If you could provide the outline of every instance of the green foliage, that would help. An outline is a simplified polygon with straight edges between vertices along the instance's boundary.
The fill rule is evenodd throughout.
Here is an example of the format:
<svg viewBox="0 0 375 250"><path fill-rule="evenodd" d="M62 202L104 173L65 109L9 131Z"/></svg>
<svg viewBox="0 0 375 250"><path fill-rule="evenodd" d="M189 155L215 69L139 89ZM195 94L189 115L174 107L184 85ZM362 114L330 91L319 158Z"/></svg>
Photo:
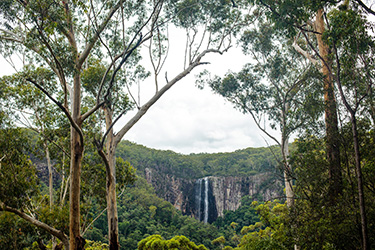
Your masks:
<svg viewBox="0 0 375 250"><path fill-rule="evenodd" d="M104 243L93 241L88 240L86 243L85 248L87 250L104 250L108 249L109 245Z"/></svg>
<svg viewBox="0 0 375 250"><path fill-rule="evenodd" d="M203 244L211 248L212 246L211 240L218 237L218 230L215 226L201 223L190 217L181 215L181 212L176 210L173 205L157 197L152 188L143 178L139 177L136 182L134 187L128 187L124 193L118 199L119 229L119 235L120 245L125 249L136 249L138 242L147 237L154 234L158 234L167 239L170 239L177 235L183 235L187 237L198 244ZM85 237L90 240L106 242L105 236L107 232L106 214L104 213L86 232ZM93 212L98 214L98 210L94 208Z"/></svg>
<svg viewBox="0 0 375 250"><path fill-rule="evenodd" d="M117 151L118 156L128 160L134 167L138 169L139 173L143 173L145 168L154 168L161 172L183 178L191 179L195 179L207 176L247 176L267 172L275 172L277 164L274 156L280 156L280 152L277 147L265 148L250 148L242 150L238 150L232 153L198 154L183 155L175 153L171 151L166 151L150 149L127 141L122 141L119 145Z"/></svg>
<svg viewBox="0 0 375 250"><path fill-rule="evenodd" d="M36 240L37 235L37 231L35 227L26 222L22 219L15 215L7 212L0 212L0 249L23 249L26 247L30 246L32 242Z"/></svg>
<svg viewBox="0 0 375 250"><path fill-rule="evenodd" d="M259 217L252 203L253 201L252 197L248 196L244 196L241 200L241 205L237 210L233 211L225 210L223 217L219 217L213 224L222 230L225 229L225 237L228 239L234 235L232 234L239 234L242 228L249 225L254 224L259 221Z"/></svg>
<svg viewBox="0 0 375 250"><path fill-rule="evenodd" d="M251 2L256 4L256 5L265 16L274 23L276 29L284 33L287 37L293 38L297 35L298 31L298 27L309 22L315 14L318 9L325 7L329 7L333 5L337 5L337 1L331 0L313 0L305 1L283 0L279 1L267 0L251 0Z"/></svg>
<svg viewBox="0 0 375 250"><path fill-rule="evenodd" d="M270 249L289 249L290 245L290 240L287 235L288 211L286 204L280 204L277 200L272 202L267 202L263 204L259 204L258 202L253 202L252 206L253 205L257 211L260 217L261 221L249 226L242 227L241 233L245 236L242 237L241 242L238 246L238 249L247 249L251 250Z"/></svg>
<svg viewBox="0 0 375 250"><path fill-rule="evenodd" d="M234 19L239 18L239 10L232 7L232 3L226 0L216 1L208 1L186 0L180 1L172 0L167 3L168 7L168 14L177 17L173 21L176 26L184 28L184 29L195 28L200 25L204 24L208 26L208 30L213 34L218 35L218 32L222 31L225 26L228 29L233 22L239 21Z"/></svg>
<svg viewBox="0 0 375 250"><path fill-rule="evenodd" d="M212 244L215 245L221 246L220 247L222 250L223 248L223 247L226 241L224 236L221 236L217 238L212 241Z"/></svg>
<svg viewBox="0 0 375 250"><path fill-rule="evenodd" d="M130 185L133 185L137 178L136 173L136 168L133 167L128 161L124 161L123 158L117 157L116 160L116 177L117 175L116 182L118 191L119 191L125 188Z"/></svg>
<svg viewBox="0 0 375 250"><path fill-rule="evenodd" d="M166 250L173 249L178 250L176 249L189 250L207 250L207 248L202 245L197 246L195 243L190 241L189 239L184 236L176 236L169 240L165 240L159 235L152 235L142 240L138 243L138 249L141 250Z"/></svg>
<svg viewBox="0 0 375 250"><path fill-rule="evenodd" d="M341 135L342 141L342 165L344 184L342 194L336 198L336 204L332 205L331 201L327 196L329 172L328 171L324 140L313 136L302 138L296 141L295 150L291 156L291 163L295 170L296 181L295 186L296 201L295 208L290 211L290 232L295 235L296 242L302 249L359 249L361 240L355 232L360 232L360 224L358 223L359 213L358 204L354 201L358 199L358 194L356 190L357 184L355 177L354 157L351 125L343 126ZM375 166L369 158L369 149L374 147L373 132L366 121L359 122L360 132L360 141L362 146L363 158L364 167L364 174L369 177L364 178L366 187L371 186ZM367 212L368 218L374 218L373 206L374 202L372 189L365 188L366 203L370 209ZM374 239L373 233L369 229L369 238ZM373 223L369 222L369 228L373 228Z"/></svg>
<svg viewBox="0 0 375 250"><path fill-rule="evenodd" d="M23 208L30 204L30 198L38 192L37 184L38 180L36 174L36 169L30 160L27 154L27 150L29 146L24 134L21 129L1 129L0 132L0 201L11 207L18 208Z"/></svg>

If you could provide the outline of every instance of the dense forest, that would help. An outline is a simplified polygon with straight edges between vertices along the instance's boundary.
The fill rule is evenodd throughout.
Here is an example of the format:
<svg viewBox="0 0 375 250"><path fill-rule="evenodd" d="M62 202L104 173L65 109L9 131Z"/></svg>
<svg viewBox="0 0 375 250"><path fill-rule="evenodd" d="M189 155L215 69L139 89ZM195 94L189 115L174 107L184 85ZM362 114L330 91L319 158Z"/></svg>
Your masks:
<svg viewBox="0 0 375 250"><path fill-rule="evenodd" d="M274 146L269 148L250 148L228 153L219 153L209 154L205 153L184 155L176 153L172 151L165 151L152 149L126 141L122 141L119 145L117 151L118 157L128 160L141 174L146 167L153 167L162 172L183 178L196 179L206 176L247 176L264 172L274 172L276 176L281 173L277 170L278 163L281 159L280 149Z"/></svg>
<svg viewBox="0 0 375 250"><path fill-rule="evenodd" d="M373 32L375 11L367 0L313 0L305 1L283 0L156 0L152 1L88 0L1 0L0 5L0 54L16 69L15 73L0 77L0 248L8 249L209 249L375 249L375 145L374 65L375 40ZM208 88L238 110L252 118L261 133L275 143L269 148L239 150L233 153L181 155L168 151L151 150L122 140L128 132L171 87L177 88L182 79L192 72L196 73L196 85L200 88ZM271 171L283 184L284 190L282 199L269 201L253 201L254 197L244 196L237 211L227 211L212 224L205 224L183 215L169 203L155 196L155 191L140 174L150 165L157 171L192 179L210 176L248 176ZM227 74L218 76L202 68L211 60L209 55L221 55L237 45L249 59L239 72L231 71L229 61ZM165 69L173 34L170 28L180 31L187 41L181 48L183 64L180 68ZM43 159L48 167L44 178L39 178L37 166ZM141 91L141 84L148 81L147 91ZM279 131L279 138L269 130Z"/></svg>

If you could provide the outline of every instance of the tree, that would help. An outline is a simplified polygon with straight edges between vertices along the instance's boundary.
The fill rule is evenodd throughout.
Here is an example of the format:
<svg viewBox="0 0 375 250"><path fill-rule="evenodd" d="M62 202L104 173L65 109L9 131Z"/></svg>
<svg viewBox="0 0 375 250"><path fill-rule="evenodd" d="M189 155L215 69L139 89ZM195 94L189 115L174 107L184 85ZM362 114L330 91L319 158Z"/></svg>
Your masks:
<svg viewBox="0 0 375 250"><path fill-rule="evenodd" d="M350 119L352 127L353 143L357 178L359 205L360 209L362 230L362 238L363 249L369 249L367 221L363 182L361 160L359 136L357 121L358 116L364 108L362 103L367 99L373 86L372 76L370 77L374 72L374 68L371 62L371 59L374 53L375 45L372 38L368 33L369 25L360 12L347 3L338 10L333 10L330 14L331 30L326 33L326 38L329 44L333 49L334 57L336 65L336 80L342 101L350 115Z"/></svg>
<svg viewBox="0 0 375 250"><path fill-rule="evenodd" d="M52 211L54 203L53 174L53 170L50 144L55 142L50 137L51 133L50 132L54 127L56 123L56 119L53 118L53 113L57 110L50 110L55 108L53 105L51 108L48 97L43 94L39 89L36 89L26 83L24 79L24 75L32 75L34 79L40 79L46 81L53 81L53 73L45 69L41 68L34 69L31 65L31 67L25 67L25 72L20 72L11 76L2 78L1 80L7 83L11 91L12 98L9 98L7 105L12 111L19 114L11 117L16 120L15 122L38 133L40 138L40 142L42 146L44 153L38 152L39 146L33 153L42 157L45 157L47 161L48 171L49 203L50 210ZM53 237L54 247L56 244L55 240ZM52 88L55 85L51 84ZM53 89L49 91L53 92Z"/></svg>
<svg viewBox="0 0 375 250"><path fill-rule="evenodd" d="M127 91L126 96L133 97L133 103L139 111L123 125L117 133L114 132L113 127L122 116L129 109L117 104L122 100L110 93L107 97L106 102L103 106L105 125L105 132L102 138L96 141L98 152L105 163L107 172L107 212L109 228L110 248L113 246L118 246L118 234L116 196L116 173L115 155L118 144L126 134L159 99L173 86L197 67L207 63L201 61L208 53L217 53L222 54L230 48L232 33L238 29L237 25L242 21L240 13L232 10L228 4L224 3L221 5L211 2L202 3L198 1L193 3L187 1L179 3L172 2L167 4L166 11L162 9L164 3L160 2L156 4L154 10L155 16L152 17L153 22L152 26L156 27L152 34L148 47L155 87L155 94L150 97L144 104L134 98L135 94L129 88L137 82L142 81L149 75L139 64L131 74L127 69L119 81L114 81L118 68L114 69L109 81L106 77L115 61L107 67L103 76L101 84L117 85L118 91ZM177 17L172 20L175 26L185 29L187 42L185 50L185 55L184 68L173 78L169 81L166 71L165 76L166 82L162 87L160 77L160 73L167 58L169 47L168 26L164 19L159 16L163 14ZM135 58L133 63L138 64L140 58ZM226 24L221 24L217 27L224 18ZM194 11L194 17L188 14ZM197 40L200 39L200 43L196 45ZM115 55L111 55L110 58L115 58ZM94 83L88 84L91 88ZM114 52L108 51L109 55Z"/></svg>
<svg viewBox="0 0 375 250"><path fill-rule="evenodd" d="M221 249L225 248L224 247L225 241L225 237L223 236L221 236L217 238L212 241L213 246L214 245L218 245L220 248Z"/></svg>
<svg viewBox="0 0 375 250"><path fill-rule="evenodd" d="M52 0L16 1L8 0L1 3L1 32L0 37L2 54L8 56L21 52L28 64L35 64L47 67L54 73L56 81L55 88L59 88L64 93L60 96L51 91L50 83L27 74L24 79L39 89L55 104L68 119L70 124L71 149L70 176L70 236L70 249L83 249L84 241L80 234L80 194L82 163L85 145L83 127L89 118L101 108L105 110L107 128L102 139L97 144L98 150L105 161L108 179L108 208L110 228L110 248L116 249L118 245L115 193L114 154L116 146L125 134L168 89L198 66L204 64L201 60L207 53L223 53L231 46L231 34L241 20L239 11L233 10L231 5L224 3L218 6L212 2L201 3L197 1L168 2L165 12L161 12L165 1L104 1L68 1L56 2ZM161 31L169 21L187 30L189 52L186 56L186 68L170 81L166 76L167 84L159 89L156 81L156 95L142 106L138 106L139 111L120 131L115 138L112 129L118 118L128 110L125 106L117 112L118 116L112 121L113 98L117 80L124 80L119 77L124 65L135 65L130 63L136 50L149 39L157 45L156 50L150 50L153 55L153 68L156 80L161 68L161 56L163 51ZM107 66L99 77L100 81L93 86L83 86L82 77L85 70L92 66L93 60L100 60ZM89 89L96 89L91 107L83 109L83 100ZM203 32L202 41L209 36L208 45L204 50L202 42L197 41L197 24L208 28ZM160 13L167 13L169 17L160 18ZM210 24L205 26L207 20L213 20ZM104 141L108 145L104 151ZM156 40L151 39L157 34Z"/></svg>
<svg viewBox="0 0 375 250"><path fill-rule="evenodd" d="M330 70L332 63L329 56L330 50L326 42L321 38L326 28L326 24L324 19L325 9L335 4L331 1L321 1L317 2L305 1L300 1L296 2L287 0L279 2L264 0L255 1L261 8L278 29L285 33L289 37L294 39L293 47L301 54L311 61L321 71L324 84L324 102L326 137L327 156L329 160L330 182L330 188L328 194L331 198L332 204L342 191L342 184L339 141L339 137L337 113L337 106L334 91L334 83ZM302 34L303 41L299 38ZM316 39L313 39L314 35Z"/></svg>
<svg viewBox="0 0 375 250"><path fill-rule="evenodd" d="M295 38L294 48L300 53L317 65L321 63L319 67L323 75L325 104L326 138L327 156L329 163L329 179L330 185L328 192L332 207L338 202L343 188L340 154L340 146L337 116L338 111L336 102L334 85L337 84L337 89L345 107L349 114L352 125L353 139L355 149L356 167L362 229L362 243L365 250L368 246L366 235L366 217L363 187L361 187L362 179L360 153L356 123L357 117L361 109L368 109L371 117L373 110L372 101L366 101L367 96L372 96L372 83L369 76L372 66L365 55L372 54L373 39L368 36L369 26L365 21L364 17L358 18L361 8L367 13L372 15L375 13L362 1L345 1L341 2L329 1L284 1L278 2L262 0L258 2L266 9L269 16L281 30L287 31L288 35ZM353 92L349 91L350 87L345 87L346 83L353 88ZM361 106L365 102L369 103L368 107ZM365 80L362 75L367 75ZM352 17L349 22L348 16ZM302 34L303 40L299 39ZM357 12L357 16L352 14ZM347 22L344 27L343 22ZM347 76L356 76L353 78Z"/></svg>
<svg viewBox="0 0 375 250"><path fill-rule="evenodd" d="M177 249L198 250L206 250L207 248L202 245L197 246L194 242L192 242L187 238L184 236L176 236L169 240L165 240L159 235L152 235L142 240L138 243L138 249L141 250L147 250L166 249L164 250L171 249Z"/></svg>
<svg viewBox="0 0 375 250"><path fill-rule="evenodd" d="M286 235L287 230L286 226L288 219L288 209L285 204L281 204L276 200L272 202L267 202L263 204L259 204L258 202L253 202L252 206L256 209L260 217L261 222L256 222L255 224L243 227L240 233L244 235L243 236L237 248L241 249L290 249L291 245L287 233Z"/></svg>
<svg viewBox="0 0 375 250"><path fill-rule="evenodd" d="M3 128L0 130L1 146L1 157L0 166L1 170L0 177L0 187L1 191L0 200L0 211L10 212L17 215L27 221L47 231L61 240L66 248L69 248L68 238L63 232L52 227L40 221L36 218L25 213L23 210L28 208L31 202L30 197L34 195L38 190L36 172L35 166L30 161L26 151L28 147L27 141L21 129Z"/></svg>
<svg viewBox="0 0 375 250"><path fill-rule="evenodd" d="M240 73L229 73L222 79L217 77L208 82L213 91L221 95L238 109L244 113L250 114L260 130L280 146L282 154L282 169L284 176L287 202L288 206L293 206L293 195L292 182L293 178L292 171L288 163L289 150L288 148L290 135L301 127L318 119L319 115L319 101L316 89L312 83L317 83L316 74L313 67L302 57L282 44L288 44L269 22L259 19L257 28L244 31L241 39L244 52L250 56L255 61L246 65ZM281 141L273 136L264 124L267 118L272 121L269 126L274 129L278 128L281 133ZM318 105L313 108L313 104Z"/></svg>
<svg viewBox="0 0 375 250"><path fill-rule="evenodd" d="M26 214L32 217L38 213L38 219L48 225L59 229L65 232L65 226L64 222L69 218L65 212L67 205L66 198L69 176L66 178L65 160L70 158L67 147L68 130L69 126L63 116L53 116L58 111L56 107L51 104L46 96L38 89L27 84L24 75L33 75L37 79L41 79L45 81L53 81L53 73L43 68L26 67L25 71L0 78L0 82L6 86L7 96L2 98L3 102L7 104L3 106L4 111L10 109L6 116L10 121L12 127L16 124L26 127L19 138L30 144L26 152L35 164L42 166L45 159L47 160L48 171L47 172L47 183L49 191L49 195L43 198L44 192L40 196L28 196L34 206L29 206L25 203L23 207L27 207ZM84 187L90 186L90 188L83 188L82 193L84 196L82 202L83 207L88 207L94 198L99 201L98 197L103 196L101 189L105 187L105 182L100 180L100 158L93 155L92 146L86 147L86 159L83 164L85 167L82 174ZM60 188L57 187L53 188L52 175L52 160L57 174L62 177L60 184ZM84 209L82 231L84 235L88 223L93 219L88 209ZM87 125L83 129L86 135L90 137L90 133L95 133L95 120L89 119ZM125 170L126 166L121 164L125 166L120 166L119 171L123 171L125 181L120 179L119 186L128 180L133 175ZM46 204L43 200L47 198L50 204ZM54 196L57 197L56 203L52 202ZM53 237L53 250L56 245ZM41 182L45 181L41 175ZM9 208L17 208L9 205ZM102 184L102 188L97 186ZM86 175L89 171L90 175Z"/></svg>

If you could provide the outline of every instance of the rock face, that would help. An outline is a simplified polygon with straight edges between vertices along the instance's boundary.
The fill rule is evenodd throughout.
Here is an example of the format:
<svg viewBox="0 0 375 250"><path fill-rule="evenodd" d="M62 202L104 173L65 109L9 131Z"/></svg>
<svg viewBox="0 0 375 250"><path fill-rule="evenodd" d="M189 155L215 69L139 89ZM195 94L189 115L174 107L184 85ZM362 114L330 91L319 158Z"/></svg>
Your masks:
<svg viewBox="0 0 375 250"><path fill-rule="evenodd" d="M270 173L261 173L246 177L220 177L212 176L194 180L190 180L176 177L171 175L161 173L149 168L145 168L145 175L147 180L155 189L158 196L172 203L177 209L181 210L183 214L193 216L200 221L209 222L215 221L218 216L223 216L224 210L234 210L238 209L241 203L241 198L246 195L250 195L255 200L265 201L280 197L283 189L280 181L276 180L274 174Z"/></svg>
<svg viewBox="0 0 375 250"><path fill-rule="evenodd" d="M191 215L195 214L195 208L194 210L195 202L195 196L194 181L176 177L172 175L162 173L146 167L145 171L145 175L147 182L153 186L155 190L157 195L162 198L171 203L185 215Z"/></svg>
<svg viewBox="0 0 375 250"><path fill-rule="evenodd" d="M229 210L233 211L239 208L240 204L241 198L246 195L250 195L255 200L260 200L265 201L273 199L280 197L280 192L282 189L281 183L275 182L271 185L267 185L267 183L270 179L270 174L266 173L261 173L263 174L259 174L247 177L209 177L212 187L213 196L215 197L216 208L217 210L218 216L223 216L224 210Z"/></svg>

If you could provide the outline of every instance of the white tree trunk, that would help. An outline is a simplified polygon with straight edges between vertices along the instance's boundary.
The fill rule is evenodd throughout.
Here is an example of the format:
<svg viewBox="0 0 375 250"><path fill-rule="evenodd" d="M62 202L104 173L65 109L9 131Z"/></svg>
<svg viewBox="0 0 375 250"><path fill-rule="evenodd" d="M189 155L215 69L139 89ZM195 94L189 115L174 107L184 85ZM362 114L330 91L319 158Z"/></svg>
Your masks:
<svg viewBox="0 0 375 250"><path fill-rule="evenodd" d="M108 235L110 250L115 250L119 249L118 226L117 200L116 191L116 164L115 153L114 140L113 129L111 129L107 135L106 148L106 158L108 166L106 168L106 174L107 172L106 181L106 191L107 207L108 229ZM108 108L104 108L105 117L106 121L106 125L107 131L112 124L112 120L113 112Z"/></svg>

